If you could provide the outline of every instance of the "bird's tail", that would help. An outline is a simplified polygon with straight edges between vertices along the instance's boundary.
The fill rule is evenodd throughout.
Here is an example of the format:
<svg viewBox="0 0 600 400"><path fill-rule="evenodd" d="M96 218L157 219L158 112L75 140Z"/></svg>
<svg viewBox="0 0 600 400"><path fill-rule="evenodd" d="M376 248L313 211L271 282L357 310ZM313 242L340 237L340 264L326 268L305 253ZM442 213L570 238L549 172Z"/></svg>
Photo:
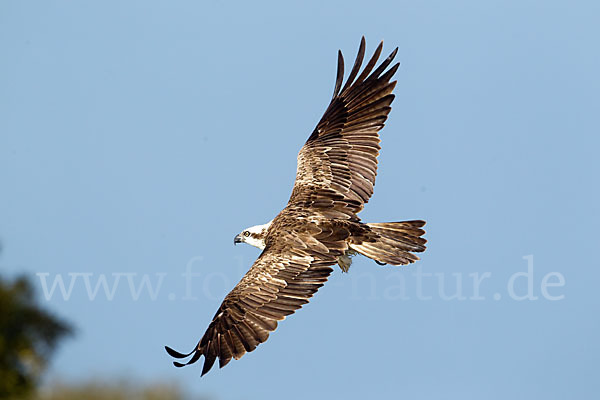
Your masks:
<svg viewBox="0 0 600 400"><path fill-rule="evenodd" d="M350 244L351 249L365 256L374 260L380 264L405 265L420 259L413 252L423 252L426 248L425 244L427 240L421 236L426 232L421 228L425 225L425 221L419 220L411 221L380 223L370 223L366 224L375 235L367 240Z"/></svg>

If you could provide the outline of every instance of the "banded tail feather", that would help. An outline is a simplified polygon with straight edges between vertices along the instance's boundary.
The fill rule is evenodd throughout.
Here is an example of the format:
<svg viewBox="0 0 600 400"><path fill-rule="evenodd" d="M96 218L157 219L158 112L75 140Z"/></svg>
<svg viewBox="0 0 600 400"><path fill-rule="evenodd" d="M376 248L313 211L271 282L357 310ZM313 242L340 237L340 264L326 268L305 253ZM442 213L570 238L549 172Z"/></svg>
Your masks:
<svg viewBox="0 0 600 400"><path fill-rule="evenodd" d="M427 240L421 236L426 232L421 228L425 225L425 221L419 220L381 223L368 223L369 228L377 235L377 240L373 242L369 241L364 241L359 244L348 244L351 249L365 256L374 260L379 264L404 265L418 261L419 257L413 253L425 251Z"/></svg>

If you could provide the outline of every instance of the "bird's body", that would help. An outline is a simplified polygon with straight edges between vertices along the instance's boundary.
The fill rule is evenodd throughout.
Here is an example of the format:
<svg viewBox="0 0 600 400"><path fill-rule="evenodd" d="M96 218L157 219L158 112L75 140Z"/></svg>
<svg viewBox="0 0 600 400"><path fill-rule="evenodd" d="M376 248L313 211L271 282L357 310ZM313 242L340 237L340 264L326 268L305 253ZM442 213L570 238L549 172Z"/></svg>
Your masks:
<svg viewBox="0 0 600 400"><path fill-rule="evenodd" d="M201 356L205 357L202 374L208 372L218 357L221 368L233 358L238 359L267 339L270 332L276 329L277 322L301 307L325 283L336 263L347 273L353 255L359 253L374 260L379 264L405 265L419 259L413 252L424 252L426 240L422 238L425 221L411 221L384 223L363 223L357 216L373 193L379 150L379 131L383 126L394 97L391 93L395 85L390 79L398 68L399 63L386 70L396 54L397 49L373 71L382 49L382 43L359 75L364 55L365 43L363 37L356 61L343 88L343 58L339 52L337 78L332 101L321 120L299 153L296 180L288 205L269 223L248 228L234 238L235 243L244 242L264 250L252 267L224 300L198 345L188 354L181 354L167 347L169 354L176 358L192 357L186 364L174 363L178 367L196 362Z"/></svg>

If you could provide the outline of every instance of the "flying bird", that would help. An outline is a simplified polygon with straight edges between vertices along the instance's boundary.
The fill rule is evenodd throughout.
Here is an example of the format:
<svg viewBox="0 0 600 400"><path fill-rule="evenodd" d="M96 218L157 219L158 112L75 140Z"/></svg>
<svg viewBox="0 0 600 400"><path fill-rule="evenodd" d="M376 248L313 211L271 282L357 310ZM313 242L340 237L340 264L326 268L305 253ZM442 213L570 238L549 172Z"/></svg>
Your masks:
<svg viewBox="0 0 600 400"><path fill-rule="evenodd" d="M202 375L206 374L218 359L221 368L265 342L281 320L303 306L327 280L336 263L344 273L350 268L352 255L360 254L372 259L379 264L404 265L420 259L415 253L424 251L426 241L423 237L425 222L420 220L380 223L363 223L357 215L373 194L380 146L379 132L383 127L391 108L396 81L390 81L399 67L399 62L388 69L397 53L397 48L376 67L384 42L379 44L373 55L361 71L365 50L365 40L363 36L353 67L344 85L344 61L341 51L338 52L337 76L332 99L323 116L298 154L296 180L287 206L270 222L245 229L234 238L234 243L247 243L263 250L247 273L225 298L203 336L191 352L183 354L165 346L168 354L177 359L191 358L186 363L174 362L175 366L180 367L194 363L204 356Z"/></svg>

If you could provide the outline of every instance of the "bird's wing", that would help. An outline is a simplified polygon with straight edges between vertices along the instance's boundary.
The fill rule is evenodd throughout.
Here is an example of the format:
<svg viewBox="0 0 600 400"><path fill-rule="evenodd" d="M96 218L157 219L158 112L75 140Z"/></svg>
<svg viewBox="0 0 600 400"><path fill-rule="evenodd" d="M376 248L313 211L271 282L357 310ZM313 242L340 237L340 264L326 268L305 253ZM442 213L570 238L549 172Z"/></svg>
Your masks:
<svg viewBox="0 0 600 400"><path fill-rule="evenodd" d="M196 362L201 356L205 357L202 374L207 374L218 357L220 367L225 366L232 358L239 359L247 352L253 351L259 344L267 340L269 333L275 330L278 322L291 314L308 302L309 298L325 283L332 270L331 266L337 262L335 256L341 251L331 250L344 244L339 240L348 234L339 231L319 229L315 224L302 225L302 233L281 230L268 240L267 246L252 267L235 287L225 298L215 315L206 332L193 351L185 355L166 347L167 353L176 358L192 357L186 364L174 362L175 366L183 366Z"/></svg>
<svg viewBox="0 0 600 400"><path fill-rule="evenodd" d="M289 204L331 210L332 216L351 218L362 209L373 193L377 166L377 158L380 149L378 132L384 125L394 97L392 93L396 81L389 82L399 66L398 62L386 71L397 53L397 48L374 70L382 50L383 42L380 43L372 57L363 70L359 73L365 53L365 40L363 36L356 60L348 78L343 87L344 63L342 53L338 52L338 65L336 82L332 100L317 126L299 153L296 180Z"/></svg>

